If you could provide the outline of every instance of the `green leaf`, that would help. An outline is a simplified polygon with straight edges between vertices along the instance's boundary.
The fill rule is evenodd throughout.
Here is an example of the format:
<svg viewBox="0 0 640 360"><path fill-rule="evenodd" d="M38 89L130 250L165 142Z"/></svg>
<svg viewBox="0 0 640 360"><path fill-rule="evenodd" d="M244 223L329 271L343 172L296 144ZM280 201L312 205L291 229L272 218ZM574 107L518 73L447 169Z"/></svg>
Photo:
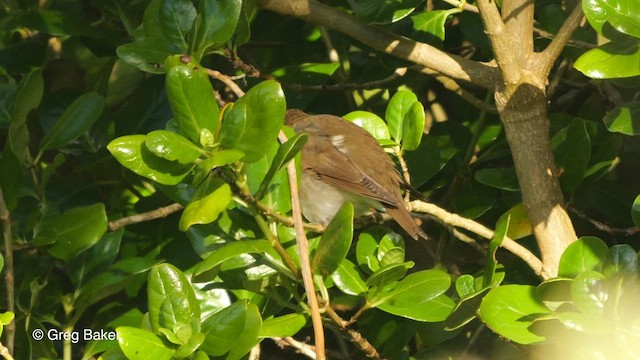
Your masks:
<svg viewBox="0 0 640 360"><path fill-rule="evenodd" d="M618 275L632 274L635 275L639 272L638 261L638 254L632 247L626 244L619 244L611 247L607 256L603 264L603 272L605 276L610 277Z"/></svg>
<svg viewBox="0 0 640 360"><path fill-rule="evenodd" d="M188 62L187 64L175 66L167 70L166 83L167 96L179 130L180 134L196 144L200 144L201 130L206 129L213 133L217 130L219 122L219 108L214 98L212 86L204 69L194 62ZM173 57L169 57L165 63L169 63Z"/></svg>
<svg viewBox="0 0 640 360"><path fill-rule="evenodd" d="M193 23L196 18L196 10L191 0L163 0L159 10L159 25L164 36L174 44L179 46L185 53L188 48L187 40L187 34L191 28Z"/></svg>
<svg viewBox="0 0 640 360"><path fill-rule="evenodd" d="M610 296L605 280L606 279L604 275L595 271L585 271L585 272L578 274L571 284L571 297L575 306L583 313L598 316L603 316L607 301Z"/></svg>
<svg viewBox="0 0 640 360"><path fill-rule="evenodd" d="M572 278L585 271L595 270L603 263L607 256L609 250L607 246L603 241L596 237L585 236L581 238L569 245L562 255L559 263L558 274L559 276Z"/></svg>
<svg viewBox="0 0 640 360"><path fill-rule="evenodd" d="M390 135L396 142L401 143L404 135L403 133L405 121L411 121L413 114L411 108L418 101L416 96L413 92L407 91L398 91L390 100L386 108L385 118L389 128Z"/></svg>
<svg viewBox="0 0 640 360"><path fill-rule="evenodd" d="M335 62L333 63L302 63L284 67L273 70L271 74L278 79L280 83L291 84L298 84L306 86L320 86L326 84L338 68L340 68L340 63ZM318 92L304 91L296 91L292 88L285 88L284 90L289 108L294 108L305 109L318 96ZM234 42L237 44L239 40L237 36ZM241 23L238 27L238 32L240 32ZM242 15L241 19L246 17L246 15ZM243 6L248 6L246 1ZM241 20L243 22L248 20Z"/></svg>
<svg viewBox="0 0 640 360"><path fill-rule="evenodd" d="M495 281L495 271L498 264L495 256L498 249L503 242L507 234L510 222L510 215L505 218L500 218L496 226L496 229L488 247L487 256L487 262L485 266L483 280L483 288L493 285Z"/></svg>
<svg viewBox="0 0 640 360"><path fill-rule="evenodd" d="M353 238L353 228L354 210L353 206L350 202L346 202L338 211L325 230L319 243L312 260L312 269L315 274L321 274L326 277L334 272L345 258L351 245Z"/></svg>
<svg viewBox="0 0 640 360"><path fill-rule="evenodd" d="M244 254L251 254L272 253L273 249L269 241L265 240L244 240L231 242L217 249L208 256L194 268L194 282L201 282L204 280L209 280L214 278L216 274L214 273L210 273L210 270L232 258L240 256Z"/></svg>
<svg viewBox="0 0 640 360"><path fill-rule="evenodd" d="M289 161L295 157L306 143L308 138L307 134L297 134L279 147L277 152L266 174L261 183L258 191L255 196L256 200L262 199L267 192L269 185L277 172L287 165Z"/></svg>
<svg viewBox="0 0 640 360"><path fill-rule="evenodd" d="M475 292L475 280L473 276L468 274L464 274L456 279L455 284L456 291L461 298L467 295L471 294Z"/></svg>
<svg viewBox="0 0 640 360"><path fill-rule="evenodd" d="M30 112L38 107L42 99L44 88L44 83L42 71L41 69L35 69L24 76L18 85L14 98L10 113L11 117L13 123L23 123L27 120L27 116Z"/></svg>
<svg viewBox="0 0 640 360"><path fill-rule="evenodd" d="M260 199L263 204L279 213L288 213L291 209L291 198L287 170L283 167L271 174L275 169L272 164L279 161L276 157L280 147L273 146L267 151L265 155L256 161L246 165L246 174L250 191L257 194L256 197ZM268 184L265 181L267 175L271 177ZM259 194L261 190L264 194Z"/></svg>
<svg viewBox="0 0 640 360"><path fill-rule="evenodd" d="M378 140L389 140L390 136L389 129L383 119L382 119L375 114L370 112L357 110L359 111L353 111L343 116L343 118L357 125L366 130L375 138Z"/></svg>
<svg viewBox="0 0 640 360"><path fill-rule="evenodd" d="M133 360L161 360L165 359L169 360L173 358L174 350L165 346L160 337L149 331L131 327L123 326L115 329L118 335L118 342L120 347L128 359Z"/></svg>
<svg viewBox="0 0 640 360"><path fill-rule="evenodd" d="M453 331L461 328L476 318L478 310L483 299L492 288L487 288L465 295L455 306L444 322L445 329L449 331Z"/></svg>
<svg viewBox="0 0 640 360"><path fill-rule="evenodd" d="M596 79L626 78L640 75L640 40L632 39L622 41L613 41L591 50L580 56L574 64L574 67L589 77Z"/></svg>
<svg viewBox="0 0 640 360"><path fill-rule="evenodd" d="M509 217L509 225L507 233L507 236L513 240L517 240L532 234L533 230L527 214L525 209L523 203L518 203L518 204L509 209L509 210L500 216L498 222L502 221L504 218Z"/></svg>
<svg viewBox="0 0 640 360"><path fill-rule="evenodd" d="M41 141L40 151L63 146L89 129L98 119L101 115L105 106L105 98L97 93L90 92L83 95L78 98L68 107Z"/></svg>
<svg viewBox="0 0 640 360"><path fill-rule="evenodd" d="M212 356L220 356L229 353L225 359L239 359L245 354L259 341L258 337L262 326L262 321L257 307L253 304L248 304L244 301L238 301L205 320L202 326L203 331L206 335L205 340L200 349Z"/></svg>
<svg viewBox="0 0 640 360"><path fill-rule="evenodd" d="M603 119L604 122L610 132L619 133L632 136L640 135L640 102L636 101L625 103L617 106L606 114Z"/></svg>
<svg viewBox="0 0 640 360"><path fill-rule="evenodd" d="M379 226L375 226L366 229L361 232L356 243L356 259L359 266L370 270L371 271L377 271L380 267L379 261L377 255L378 245L381 240L390 230Z"/></svg>
<svg viewBox="0 0 640 360"><path fill-rule="evenodd" d="M515 172L515 168L509 167L511 168L491 168L478 170L474 175L475 180L481 183L498 189L509 191L519 191L519 183Z"/></svg>
<svg viewBox="0 0 640 360"><path fill-rule="evenodd" d="M108 144L107 148L116 159L124 166L135 173L165 185L174 185L182 181L189 173L194 165L186 165L173 161L165 160L154 155L145 145L146 135L127 135L115 139Z"/></svg>
<svg viewBox="0 0 640 360"><path fill-rule="evenodd" d="M586 335L595 335L606 336L612 333L615 329L614 322L609 319L603 319L602 317L572 312L567 312L558 314L558 319L568 328Z"/></svg>
<svg viewBox="0 0 640 360"><path fill-rule="evenodd" d="M402 150L409 151L415 150L419 147L424 132L425 122L425 114L423 105L419 102L414 102L409 109L408 113L405 116L403 123L403 133Z"/></svg>
<svg viewBox="0 0 640 360"><path fill-rule="evenodd" d="M403 277L411 266L407 262L402 264L395 264L380 268L373 273L366 281L366 285L370 287L376 287L378 290L383 287ZM374 296L378 293L374 290L373 294Z"/></svg>
<svg viewBox="0 0 640 360"><path fill-rule="evenodd" d="M520 344L530 344L542 341L546 338L530 332L529 327L536 318L550 312L544 305L537 296L535 291L535 287L524 285L504 285L491 290L484 298L480 307L479 314L480 318L494 331L500 335Z"/></svg>
<svg viewBox="0 0 640 360"><path fill-rule="evenodd" d="M162 65L167 57L173 54L177 54L181 52L180 48L164 38L143 38L132 43L128 43L120 46L115 51L120 59L142 71L155 74L164 74L165 70Z"/></svg>
<svg viewBox="0 0 640 360"><path fill-rule="evenodd" d="M3 176L0 176L0 188L2 189L6 205L9 211L12 212L18 204L18 199L20 195L19 191L23 172L19 160L11 149L11 142L7 141L5 144L4 149L0 154L0 172Z"/></svg>
<svg viewBox="0 0 640 360"><path fill-rule="evenodd" d="M244 162L250 163L259 160L273 145L278 133L283 124L286 107L284 95L279 84L272 80L267 80L253 87L228 110L224 111L224 119L220 131L220 141L224 149L237 149L245 153Z"/></svg>
<svg viewBox="0 0 640 360"><path fill-rule="evenodd" d="M572 121L570 125L556 134L552 139L555 149L554 153L558 168L561 173L560 181L563 191L568 192L572 192L581 184L588 166L591 155L591 141L584 120L577 118Z"/></svg>
<svg viewBox="0 0 640 360"><path fill-rule="evenodd" d="M179 228L181 231L185 231L191 226L195 224L207 224L216 220L222 211L224 211L232 199L231 187L221 179L209 177L204 183L199 186L197 191L190 203L185 208L180 219Z"/></svg>
<svg viewBox="0 0 640 360"><path fill-rule="evenodd" d="M417 15L411 17L414 30L429 34L443 41L445 38L445 25L448 18L452 14L460 12L462 10L455 8L447 10L440 10L424 11Z"/></svg>
<svg viewBox="0 0 640 360"><path fill-rule="evenodd" d="M199 319L201 311L193 289L190 283L182 272L171 264L160 264L153 267L149 273L147 287L148 299L149 321L154 332L158 333L160 328L173 329L176 325L185 324L191 324L193 319Z"/></svg>
<svg viewBox="0 0 640 360"><path fill-rule="evenodd" d="M330 275L335 285L344 293L355 296L363 294L368 290L364 280L355 265L347 259L344 259L340 264L335 272Z"/></svg>
<svg viewBox="0 0 640 360"><path fill-rule="evenodd" d="M408 15L419 5L424 1L422 0L406 0L402 1L386 0L356 0L354 10L357 17L362 21L369 24L389 24L400 20Z"/></svg>
<svg viewBox="0 0 640 360"><path fill-rule="evenodd" d="M635 225L636 226L640 226L640 195L638 195L635 199L632 205L631 210L631 216L632 220Z"/></svg>
<svg viewBox="0 0 640 360"><path fill-rule="evenodd" d="M475 219L481 216L488 211L494 208L497 196L497 190L493 188L480 183L471 179L465 179L457 189L457 191L453 194L452 201L453 208L458 215L471 219Z"/></svg>
<svg viewBox="0 0 640 360"><path fill-rule="evenodd" d="M147 149L157 156L164 159L172 161L176 161L182 164L187 164L191 163L202 155L203 150L182 136L166 130L155 130L146 135L145 142Z"/></svg>
<svg viewBox="0 0 640 360"><path fill-rule="evenodd" d="M604 24L607 20L620 32L640 38L640 13L637 9L637 3L629 0L583 0L582 5L585 15L592 26L600 33L602 33Z"/></svg>
<svg viewBox="0 0 640 360"><path fill-rule="evenodd" d="M55 257L63 260L68 261L75 257L80 253L97 243L106 231L107 227L107 219L104 204L100 203L93 205L73 208L58 216L52 224L52 230L49 234L55 234L55 244L49 249L49 253Z"/></svg>
<svg viewBox="0 0 640 360"><path fill-rule="evenodd" d="M433 322L442 321L449 315L454 307L453 301L443 293L449 288L451 283L449 275L442 271L438 270L424 270L409 275L400 281L395 288L385 294L377 299L372 300L372 305L386 312L396 315L419 321Z"/></svg>
<svg viewBox="0 0 640 360"><path fill-rule="evenodd" d="M190 53L196 54L197 59L201 59L203 55L213 50L224 46L231 38L234 33L237 26L242 8L242 1L238 0L203 0L199 2L198 10L198 14L193 25L192 33L193 39L191 46Z"/></svg>
<svg viewBox="0 0 640 360"><path fill-rule="evenodd" d="M293 313L264 320L259 335L260 338L275 337L283 337L292 336L296 334L305 326L307 319L304 315L296 313Z"/></svg>
<svg viewBox="0 0 640 360"><path fill-rule="evenodd" d="M536 292L547 308L555 311L562 306L572 302L571 295L571 287L573 283L573 279L561 278L553 278L545 281L536 287Z"/></svg>

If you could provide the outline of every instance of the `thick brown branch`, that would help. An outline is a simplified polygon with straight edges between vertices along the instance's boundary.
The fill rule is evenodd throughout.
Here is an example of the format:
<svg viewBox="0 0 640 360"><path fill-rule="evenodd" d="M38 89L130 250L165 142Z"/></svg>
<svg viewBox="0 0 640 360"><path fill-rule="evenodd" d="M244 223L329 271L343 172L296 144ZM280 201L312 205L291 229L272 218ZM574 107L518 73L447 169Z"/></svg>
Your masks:
<svg viewBox="0 0 640 360"><path fill-rule="evenodd" d="M323 25L344 33L365 44L375 49L432 69L452 78L467 81L487 89L494 89L498 83L499 77L498 70L490 65L469 60L459 56L448 54L430 45L414 41L404 37L398 36L382 29L362 24L353 17L341 10L325 5L314 0L262 0L258 4L261 8L287 15L295 16L307 21Z"/></svg>
<svg viewBox="0 0 640 360"><path fill-rule="evenodd" d="M505 25L505 29L509 39L517 39L517 41L509 40L509 51L511 51L517 60L522 61L526 60L533 52L533 33L534 11L534 0L509 0L502 3L502 12Z"/></svg>

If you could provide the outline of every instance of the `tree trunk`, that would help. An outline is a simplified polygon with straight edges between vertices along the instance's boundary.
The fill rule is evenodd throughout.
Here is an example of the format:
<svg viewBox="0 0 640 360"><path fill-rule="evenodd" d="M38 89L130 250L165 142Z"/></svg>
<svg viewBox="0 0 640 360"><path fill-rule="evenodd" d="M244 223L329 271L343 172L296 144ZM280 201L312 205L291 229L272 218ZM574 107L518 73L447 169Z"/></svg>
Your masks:
<svg viewBox="0 0 640 360"><path fill-rule="evenodd" d="M529 217L542 256L543 266L542 277L547 278L557 276L560 257L568 245L577 238L569 217L566 211L550 142L549 121L547 114L547 101L544 86L536 86L531 83L519 83L506 87L495 94L496 103L503 123L507 139L511 149L523 199L523 203Z"/></svg>

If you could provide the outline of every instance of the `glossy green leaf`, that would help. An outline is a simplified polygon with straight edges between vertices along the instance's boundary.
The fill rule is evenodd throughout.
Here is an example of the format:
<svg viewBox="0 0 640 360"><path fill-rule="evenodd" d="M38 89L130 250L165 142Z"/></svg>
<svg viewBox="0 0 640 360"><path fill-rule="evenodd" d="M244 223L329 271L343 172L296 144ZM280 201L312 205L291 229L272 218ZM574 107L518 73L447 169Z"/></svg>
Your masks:
<svg viewBox="0 0 640 360"><path fill-rule="evenodd" d="M586 314L572 312L558 313L558 319L568 328L586 335L607 335L614 331L614 322L609 319L604 319L599 316L594 316Z"/></svg>
<svg viewBox="0 0 640 360"><path fill-rule="evenodd" d="M610 296L605 280L605 276L599 272L593 271L586 271L577 275L571 285L571 296L574 304L582 313L597 316L603 316L607 301Z"/></svg>
<svg viewBox="0 0 640 360"><path fill-rule="evenodd" d="M558 278L548 279L536 287L536 293L548 309L555 311L561 306L572 302L571 293L571 288L574 281L571 279L563 278Z"/></svg>
<svg viewBox="0 0 640 360"><path fill-rule="evenodd" d="M225 359L239 359L245 354L259 341L258 337L262 326L262 321L257 307L253 304L249 304L244 301L239 301L213 315L204 322L202 326L202 330L206 335L205 341L200 349L212 356L220 356L229 353Z"/></svg>
<svg viewBox="0 0 640 360"><path fill-rule="evenodd" d="M407 0L403 1L383 0L357 0L355 3L355 12L357 17L362 21L369 24L389 24L400 20L408 15L419 5L424 1L422 0Z"/></svg>
<svg viewBox="0 0 640 360"><path fill-rule="evenodd" d="M176 351L174 354L174 358L185 358L195 353L204 340L205 336L201 333L196 333L189 336L189 338L184 340L182 344Z"/></svg>
<svg viewBox="0 0 640 360"><path fill-rule="evenodd" d="M485 288L481 290L473 293L470 293L460 299L446 319L444 323L446 330L451 331L459 329L470 322L477 317L478 310L483 299L490 290L490 288Z"/></svg>
<svg viewBox="0 0 640 360"><path fill-rule="evenodd" d="M194 282L200 282L204 280L212 280L216 274L211 272L215 267L232 258L240 256L244 254L257 254L273 252L273 248L268 240L244 240L231 242L217 249L205 258L206 259L194 267Z"/></svg>
<svg viewBox="0 0 640 360"><path fill-rule="evenodd" d="M181 53L180 47L163 38L143 38L132 43L128 43L120 46L115 51L120 59L142 71L155 74L164 74L165 70L162 65L167 57L173 54Z"/></svg>
<svg viewBox="0 0 640 360"><path fill-rule="evenodd" d="M274 337L283 337L292 336L296 334L306 325L307 319L303 314L293 313L264 320L259 335L261 338Z"/></svg>
<svg viewBox="0 0 640 360"><path fill-rule="evenodd" d="M409 109L408 113L405 116L403 123L403 134L402 149L408 151L416 150L419 146L424 132L425 122L425 114L423 105L419 102L414 102Z"/></svg>
<svg viewBox="0 0 640 360"><path fill-rule="evenodd" d="M174 350L167 347L159 336L147 330L136 328L124 326L116 328L120 348L129 360L169 360L173 358Z"/></svg>
<svg viewBox="0 0 640 360"><path fill-rule="evenodd" d="M562 255L560 261L558 271L559 276L572 278L583 272L598 269L606 258L609 250L607 246L603 241L596 237L586 237L581 237L581 238L569 245Z"/></svg>
<svg viewBox="0 0 640 360"><path fill-rule="evenodd" d="M306 142L308 138L307 134L297 134L279 147L277 152L266 174L261 183L258 191L255 196L256 200L262 199L267 192L270 183L277 172L287 165L289 161L293 159L300 151Z"/></svg>
<svg viewBox="0 0 640 360"><path fill-rule="evenodd" d="M463 297L472 293L475 292L475 280L473 276L468 274L464 274L456 279L455 284L456 291L459 297Z"/></svg>
<svg viewBox="0 0 640 360"><path fill-rule="evenodd" d="M356 243L356 257L358 265L363 268L370 270L372 272L377 271L380 267L379 260L377 256L379 242L391 230L379 226L375 226L366 229L361 232Z"/></svg>
<svg viewBox="0 0 640 360"><path fill-rule="evenodd" d="M623 33L640 38L640 13L638 12L637 3L632 0L583 0L582 5L585 15L592 26L600 33L602 33L604 22L609 21L614 28Z"/></svg>
<svg viewBox="0 0 640 360"><path fill-rule="evenodd" d="M631 136L640 135L640 101L635 101L619 105L607 113L603 119L604 122L610 132L616 132Z"/></svg>
<svg viewBox="0 0 640 360"><path fill-rule="evenodd" d="M98 242L106 231L107 227L107 219L104 204L100 203L93 205L73 208L58 216L53 223L51 232L55 237L55 244L49 249L49 253L55 257L63 260L68 261L75 257L81 252L89 248Z"/></svg>
<svg viewBox="0 0 640 360"><path fill-rule="evenodd" d="M453 146L449 135L438 136L432 133L424 136L419 147L414 151L405 153L405 157L411 178L411 183L414 187L418 187L436 176L455 155L459 150Z"/></svg>
<svg viewBox="0 0 640 360"><path fill-rule="evenodd" d="M225 165L231 164L240 160L244 155L241 151L235 150L219 150L212 154L210 157L202 159L196 166L196 173L194 177L193 183L200 183L209 175L210 171L217 167Z"/></svg>
<svg viewBox="0 0 640 360"><path fill-rule="evenodd" d="M196 10L191 0L163 0L160 6L158 23L165 38L177 45L184 51L188 50L187 38L187 34L191 28L193 23L196 18Z"/></svg>
<svg viewBox="0 0 640 360"><path fill-rule="evenodd" d="M426 33L439 39L444 42L445 36L445 25L448 18L452 14L460 12L460 10L456 8L452 9L446 10L437 10L425 11L411 17L413 23L413 27L415 31Z"/></svg>
<svg viewBox="0 0 640 360"><path fill-rule="evenodd" d="M518 191L519 187L518 180L514 168L489 168L478 170L474 175L475 180L483 184L499 189L509 191Z"/></svg>
<svg viewBox="0 0 640 360"><path fill-rule="evenodd" d="M496 268L498 264L495 256L498 249L502 244L507 234L510 222L510 215L505 218L501 218L496 225L496 229L488 247L487 256L487 262L484 269L483 284L483 288L488 287L494 284L496 279L494 278Z"/></svg>
<svg viewBox="0 0 640 360"><path fill-rule="evenodd" d="M153 267L149 273L147 286L148 300L149 319L152 329L157 333L161 328L172 329L178 324L191 324L192 319L200 319L200 308L193 289L190 283L182 272L171 264L160 264Z"/></svg>
<svg viewBox="0 0 640 360"><path fill-rule="evenodd" d="M613 41L605 44L597 48L590 50L578 58L573 66L587 76L596 79L626 78L640 75L640 40L627 40L625 41Z"/></svg>
<svg viewBox="0 0 640 360"><path fill-rule="evenodd" d="M88 130L98 119L101 115L105 106L105 98L97 93L90 92L83 95L77 99L67 108L54 125L47 133L42 140L40 146L41 151L48 149L62 147Z"/></svg>
<svg viewBox="0 0 640 360"><path fill-rule="evenodd" d="M502 221L505 217L510 217L509 226L507 233L507 236L513 240L521 239L522 238L531 235L533 231L532 227L525 209L522 203L519 203L500 216L498 222Z"/></svg>
<svg viewBox="0 0 640 360"><path fill-rule="evenodd" d="M631 210L631 217L633 222L636 226L640 226L640 195L638 195L635 199L632 205Z"/></svg>
<svg viewBox="0 0 640 360"><path fill-rule="evenodd" d="M378 140L386 140L390 139L390 135L389 130L386 123L380 117L373 113L366 111L356 110L358 111L353 111L343 116L343 118L357 125L366 130L375 138Z"/></svg>
<svg viewBox="0 0 640 360"><path fill-rule="evenodd" d="M153 265L153 261L146 258L138 257L132 257L117 262L107 268L94 276L81 287L78 292L78 297L74 304L76 313L81 313L89 307L106 298L125 289L135 278L140 279L141 274L149 270Z"/></svg>
<svg viewBox="0 0 640 360"><path fill-rule="evenodd" d="M403 133L405 125L404 126L405 121L412 121L413 114L412 107L418 101L416 96L413 92L407 91L398 91L390 100L386 108L385 119L388 125L390 134L391 136L396 142L401 143L403 139L404 135Z"/></svg>
<svg viewBox="0 0 640 360"><path fill-rule="evenodd" d="M195 224L206 224L215 221L223 210L224 211L231 201L232 197L230 186L222 180L218 178L213 178L209 177L204 183L199 186L197 191L190 203L185 208L180 219L179 228L181 231L185 231L191 226Z"/></svg>
<svg viewBox="0 0 640 360"><path fill-rule="evenodd" d="M375 300L372 305L392 314L409 318L414 320L432 322L445 320L450 313L454 306L453 300L442 294L449 288L451 283L449 275L442 271L438 270L424 270L409 275L400 281L394 289Z"/></svg>
<svg viewBox="0 0 640 360"><path fill-rule="evenodd" d="M159 39L164 37L161 24L160 23L160 11L163 4L164 0L151 0L145 9L142 20L142 24L144 31L145 38L155 38Z"/></svg>
<svg viewBox="0 0 640 360"><path fill-rule="evenodd" d="M250 163L258 160L272 147L279 131L282 126L286 109L286 104L283 92L279 84L272 80L267 80L253 87L228 110L224 111L224 119L220 131L220 141L224 149L237 149L245 153L244 162Z"/></svg>
<svg viewBox="0 0 640 360"><path fill-rule="evenodd" d="M626 244L617 244L610 248L603 265L603 272L605 276L610 277L617 275L636 274L640 271L637 252L630 246Z"/></svg>
<svg viewBox="0 0 640 360"><path fill-rule="evenodd" d="M315 274L321 274L326 277L334 272L345 258L351 245L353 238L353 228L354 210L353 206L350 202L346 202L338 211L325 230L319 243L312 260L312 269Z"/></svg>
<svg viewBox="0 0 640 360"><path fill-rule="evenodd" d="M176 161L181 164L187 164L191 163L202 155L203 150L182 136L166 130L157 130L149 133L145 138L145 144L148 150L158 157L172 161Z"/></svg>
<svg viewBox="0 0 640 360"><path fill-rule="evenodd" d="M192 33L193 38L189 52L196 54L198 59L208 52L224 45L229 41L234 33L239 20L242 8L242 1L238 0L204 0L199 2L198 9L198 14L193 25Z"/></svg>
<svg viewBox="0 0 640 360"><path fill-rule="evenodd" d="M28 114L39 106L44 92L44 83L42 71L41 69L35 69L23 77L17 87L10 113L11 119L13 123L24 123L27 119Z"/></svg>
<svg viewBox="0 0 640 360"><path fill-rule="evenodd" d="M393 282L398 280L403 277L411 266L407 266L410 264L404 263L402 264L395 264L380 268L377 270L367 279L366 284L367 286L372 287L381 288ZM373 295L377 294L375 291Z"/></svg>
<svg viewBox="0 0 640 360"><path fill-rule="evenodd" d="M166 80L165 84L168 98L170 105L179 129L179 133L197 145L200 141L201 129L207 129L213 133L217 130L219 121L219 108L214 98L213 89L205 71L197 63L189 62L184 65L175 66L167 70Z"/></svg>
<svg viewBox="0 0 640 360"><path fill-rule="evenodd" d="M522 344L529 344L543 341L545 338L530 332L529 327L533 321L539 316L551 312L544 305L537 296L535 291L535 287L524 285L504 285L491 290L484 298L480 307L479 314L481 319L494 331L512 341Z"/></svg>
<svg viewBox="0 0 640 360"><path fill-rule="evenodd" d="M288 213L291 209L291 199L288 176L286 168L282 167L275 172L274 163L281 161L276 159L280 146L272 146L261 158L256 161L246 165L246 174L250 191L256 194L256 198L260 199L262 204L279 213ZM267 176L271 177L268 184L266 182Z"/></svg>
<svg viewBox="0 0 640 360"><path fill-rule="evenodd" d="M560 181L563 191L568 192L574 191L581 183L587 169L591 155L591 141L584 120L577 118L571 122L571 124L554 136L552 140L555 149L554 153L558 168L561 174Z"/></svg>
<svg viewBox="0 0 640 360"><path fill-rule="evenodd" d="M159 158L149 151L145 145L145 135L130 135L121 137L115 139L108 144L107 148L116 159L124 166L135 173L165 185L174 185L182 181L189 173L194 165L185 165L180 163Z"/></svg>
<svg viewBox="0 0 640 360"><path fill-rule="evenodd" d="M355 265L347 259L344 259L340 264L335 272L330 275L335 285L344 293L355 296L363 294L368 290L365 282Z"/></svg>

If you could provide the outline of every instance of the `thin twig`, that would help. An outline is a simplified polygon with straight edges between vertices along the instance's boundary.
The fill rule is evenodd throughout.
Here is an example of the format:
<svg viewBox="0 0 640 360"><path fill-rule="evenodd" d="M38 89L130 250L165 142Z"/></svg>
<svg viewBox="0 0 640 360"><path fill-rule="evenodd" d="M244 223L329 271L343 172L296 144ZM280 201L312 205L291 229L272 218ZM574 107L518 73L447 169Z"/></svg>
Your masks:
<svg viewBox="0 0 640 360"><path fill-rule="evenodd" d="M108 227L110 231L114 231L120 228L130 225L166 217L171 214L183 209L183 205L175 203L168 206L159 208L151 211L139 214L134 215L109 222Z"/></svg>
<svg viewBox="0 0 640 360"><path fill-rule="evenodd" d="M341 330L345 331L350 338L353 343L368 357L372 359L379 360L384 359L373 345L357 331L349 327L349 323L343 319L328 305L325 309L327 314L332 321L339 326Z"/></svg>
<svg viewBox="0 0 640 360"><path fill-rule="evenodd" d="M483 100L479 99L469 92L463 88L453 79L443 75L435 71L425 67L422 67L418 69L421 72L431 76L443 85L446 89L455 93L462 97L466 101L480 110L495 114L498 113L496 106L489 104Z"/></svg>
<svg viewBox="0 0 640 360"><path fill-rule="evenodd" d="M597 47L597 45L583 41L571 39L567 41L567 45L571 45L577 47L585 49L592 49ZM552 40L557 36L554 34L546 31L539 28L534 27L534 33L538 35L539 37Z"/></svg>
<svg viewBox="0 0 640 360"><path fill-rule="evenodd" d="M15 314L15 284L13 256L13 241L11 227L11 218L3 193L2 188L0 188L0 221L2 225L2 229L4 241L4 247L5 251L4 256L4 277L7 295L7 310ZM16 329L15 324L15 317L9 324L5 326L5 331L7 344L6 347L2 346L9 356L2 354L6 358L10 358L13 353Z"/></svg>
<svg viewBox="0 0 640 360"><path fill-rule="evenodd" d="M591 218L580 210L570 206L569 210L576 215L592 224L595 228L611 235L617 235L632 236L636 234L640 233L640 227L618 228L613 227L597 220Z"/></svg>
<svg viewBox="0 0 640 360"><path fill-rule="evenodd" d="M4 357L7 360L14 360L13 355L12 357L11 353L7 347L5 347L1 342L0 345L0 356Z"/></svg>
<svg viewBox="0 0 640 360"><path fill-rule="evenodd" d="M291 337L272 337L271 339L276 342L277 345L281 347L289 346L295 348L297 352L311 359L316 359L317 354L311 346L305 343L296 340Z"/></svg>
<svg viewBox="0 0 640 360"><path fill-rule="evenodd" d="M396 80L401 78L406 74L408 69L406 66L402 68L397 68L392 74L385 78L362 83L349 83L314 85L290 84L283 83L283 87L289 88L295 91L328 91L365 90L383 88L388 88Z"/></svg>
<svg viewBox="0 0 640 360"><path fill-rule="evenodd" d="M243 90L227 75L223 74L216 70L205 68L208 75L221 81L230 88L233 93L239 98L245 95Z"/></svg>
<svg viewBox="0 0 640 360"><path fill-rule="evenodd" d="M325 351L325 345L324 332L321 315L312 275L309 254L309 247L303 224L298 191L298 187L295 161L291 161L287 166L287 172L289 181L292 207L292 213L296 237L297 247L300 263L303 282L310 310L314 332L317 359L322 360L326 360ZM286 142L286 136L281 132L279 137L282 142Z"/></svg>
<svg viewBox="0 0 640 360"><path fill-rule="evenodd" d="M493 237L494 231L481 224L474 221L449 212L433 204L422 201L413 201L410 203L412 211L420 212L434 216L445 224L456 227L462 228L478 235L489 240ZM501 246L526 262L535 273L539 276L543 276L542 262L530 251L518 243L507 237L506 237Z"/></svg>

